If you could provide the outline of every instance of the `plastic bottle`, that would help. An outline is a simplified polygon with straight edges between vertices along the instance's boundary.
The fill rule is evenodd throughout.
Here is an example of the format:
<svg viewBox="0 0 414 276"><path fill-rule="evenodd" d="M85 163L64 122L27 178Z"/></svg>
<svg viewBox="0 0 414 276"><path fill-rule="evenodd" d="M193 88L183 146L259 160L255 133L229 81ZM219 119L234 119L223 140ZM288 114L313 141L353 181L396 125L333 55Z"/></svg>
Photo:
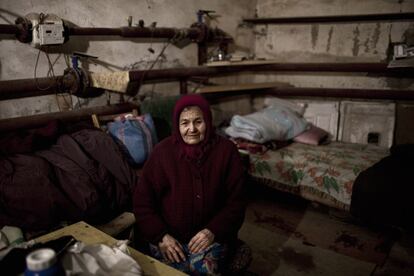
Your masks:
<svg viewBox="0 0 414 276"><path fill-rule="evenodd" d="M27 267L24 274L26 276L53 276L64 275L61 266L57 263L57 259L56 254L54 250L49 248L41 248L43 249L38 249L34 251L27 255L26 260L26 265Z"/></svg>

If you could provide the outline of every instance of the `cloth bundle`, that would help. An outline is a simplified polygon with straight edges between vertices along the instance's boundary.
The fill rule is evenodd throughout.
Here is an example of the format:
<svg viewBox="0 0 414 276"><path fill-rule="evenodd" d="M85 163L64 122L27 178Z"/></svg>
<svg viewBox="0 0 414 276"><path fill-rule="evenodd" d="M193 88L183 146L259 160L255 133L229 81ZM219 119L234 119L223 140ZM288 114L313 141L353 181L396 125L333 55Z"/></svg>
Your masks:
<svg viewBox="0 0 414 276"><path fill-rule="evenodd" d="M88 245L81 242L77 242L69 248L64 256L63 255L62 262L63 268L65 269L66 275L86 275L125 276L136 276L143 275L141 267L132 257L128 255L128 251L126 241L118 241L118 243L111 247L103 244L92 244Z"/></svg>
<svg viewBox="0 0 414 276"><path fill-rule="evenodd" d="M150 114L145 114L141 116L135 116L131 114L115 118L114 122L110 122L108 125L108 129L112 137L121 145L130 161L134 165L142 165L152 152L153 147L157 142L157 138L154 123Z"/></svg>
<svg viewBox="0 0 414 276"><path fill-rule="evenodd" d="M279 101L272 104L272 105L257 112L243 116L237 115L233 116L229 127L225 129L226 134L235 138L244 138L244 139L259 143L264 143L273 140L285 141L291 139L306 130L308 126L308 124L306 120L288 106Z"/></svg>

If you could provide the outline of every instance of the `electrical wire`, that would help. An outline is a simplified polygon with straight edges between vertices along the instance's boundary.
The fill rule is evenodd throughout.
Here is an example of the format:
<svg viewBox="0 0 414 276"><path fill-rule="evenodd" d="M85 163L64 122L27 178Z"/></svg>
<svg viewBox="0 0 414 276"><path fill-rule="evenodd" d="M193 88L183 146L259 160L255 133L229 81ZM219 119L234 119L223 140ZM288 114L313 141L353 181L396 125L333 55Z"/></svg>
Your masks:
<svg viewBox="0 0 414 276"><path fill-rule="evenodd" d="M66 105L70 107L70 109L73 109L73 102L71 90L69 94L70 99L69 103L66 98L65 92L61 91L61 88L58 82L54 72L54 65L51 61L48 53L46 51L45 53L48 61L49 67L52 73L52 76L55 81L57 89L57 92L55 93L56 97L56 99L60 112L61 110L60 105L58 99L59 94L63 99ZM58 56L59 57L55 60L55 64L56 63L60 56Z"/></svg>
<svg viewBox="0 0 414 276"><path fill-rule="evenodd" d="M142 74L139 82L138 89L142 86L145 76L146 73L152 70L154 66L155 66L159 59L164 53L167 48L176 37L178 34L179 36L179 32L175 34L173 38L172 38L166 43L165 44L162 49L153 62L149 67L150 68L145 69ZM154 89L151 93L150 97L153 97Z"/></svg>
<svg viewBox="0 0 414 276"><path fill-rule="evenodd" d="M54 72L54 64L60 59L60 54L57 58L53 64L51 61L49 55L44 47L40 46L37 54L36 59L34 70L34 77L37 89L43 91L50 90L55 84L56 90L55 97L56 101L59 111L62 111L59 101L58 96L66 92L61 91L61 87L56 76ZM46 76L48 77L52 77L55 83L50 85L46 87L40 87L37 76L37 70L41 53L43 49L47 59L48 63L48 70ZM47 17L49 15L41 13L40 12L38 22L33 28L38 30L40 24L42 24ZM70 101L66 99L65 95L62 95L63 101L64 99L66 105L73 109L73 104L72 93L69 91ZM67 66L70 67L69 62L65 56L65 61Z"/></svg>

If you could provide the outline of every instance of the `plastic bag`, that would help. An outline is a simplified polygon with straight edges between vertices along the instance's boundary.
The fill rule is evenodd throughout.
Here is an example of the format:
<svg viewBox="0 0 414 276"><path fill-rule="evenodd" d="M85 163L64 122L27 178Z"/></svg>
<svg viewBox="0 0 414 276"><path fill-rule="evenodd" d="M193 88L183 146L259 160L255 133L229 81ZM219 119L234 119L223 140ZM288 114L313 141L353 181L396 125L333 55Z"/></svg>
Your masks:
<svg viewBox="0 0 414 276"><path fill-rule="evenodd" d="M122 145L125 152L130 162L135 165L139 165L143 164L150 154L154 146L157 142L157 138L154 123L150 114L145 114L141 116L135 116L131 114L127 114L115 118L114 122L108 123L108 130L111 135L118 143Z"/></svg>
<svg viewBox="0 0 414 276"><path fill-rule="evenodd" d="M63 268L65 269L66 275L89 275L122 276L135 276L143 275L141 267L126 251L127 250L126 241L120 241L120 244L117 244L111 247L103 244L91 244L87 245L82 242L77 242L68 249L62 259Z"/></svg>

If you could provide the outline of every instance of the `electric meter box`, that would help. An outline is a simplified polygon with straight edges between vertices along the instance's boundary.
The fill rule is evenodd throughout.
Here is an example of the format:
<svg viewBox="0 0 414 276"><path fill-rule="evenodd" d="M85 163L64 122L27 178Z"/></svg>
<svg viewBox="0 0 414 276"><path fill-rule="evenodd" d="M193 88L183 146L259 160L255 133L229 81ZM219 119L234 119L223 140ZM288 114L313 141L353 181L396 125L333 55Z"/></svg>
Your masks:
<svg viewBox="0 0 414 276"><path fill-rule="evenodd" d="M63 36L64 31L63 24L40 24L38 30L40 42L40 45L48 45L63 44L64 42L64 34Z"/></svg>
<svg viewBox="0 0 414 276"><path fill-rule="evenodd" d="M36 48L39 48L40 46L55 45L63 44L65 42L64 31L64 23L62 19L57 16L53 14L43 14L31 13L25 16L30 21L32 25L32 38L31 45Z"/></svg>

